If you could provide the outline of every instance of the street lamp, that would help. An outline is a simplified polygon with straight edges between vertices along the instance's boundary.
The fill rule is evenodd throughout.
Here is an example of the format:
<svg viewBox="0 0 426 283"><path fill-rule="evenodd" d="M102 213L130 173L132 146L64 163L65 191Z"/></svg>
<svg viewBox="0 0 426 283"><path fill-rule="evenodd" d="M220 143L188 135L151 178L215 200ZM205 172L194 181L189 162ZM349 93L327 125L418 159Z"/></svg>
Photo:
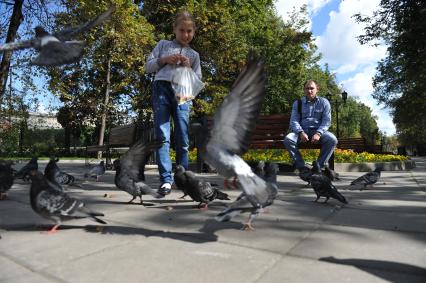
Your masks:
<svg viewBox="0 0 426 283"><path fill-rule="evenodd" d="M336 111L336 135L338 139L340 137L339 122L339 104L340 106L339 100L336 99L334 102L335 107ZM344 104L346 104L348 93L345 91L344 90L341 94L342 98ZM326 96L330 103L333 104L332 100L332 96L329 92Z"/></svg>

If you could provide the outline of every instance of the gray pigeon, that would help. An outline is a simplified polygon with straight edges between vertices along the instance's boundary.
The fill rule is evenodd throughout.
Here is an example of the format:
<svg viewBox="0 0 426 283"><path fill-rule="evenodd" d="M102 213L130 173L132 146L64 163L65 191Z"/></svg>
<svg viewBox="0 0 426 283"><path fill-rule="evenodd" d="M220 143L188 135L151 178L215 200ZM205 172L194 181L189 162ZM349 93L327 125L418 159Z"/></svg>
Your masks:
<svg viewBox="0 0 426 283"><path fill-rule="evenodd" d="M246 65L233 85L230 93L225 97L223 102L216 111L214 118L214 124L206 145L201 148L201 153L205 162L217 170L218 173L226 179L233 178L237 180L237 186L244 191L244 199L250 202L253 209L260 209L266 205L269 205L271 201L276 195L276 188L271 184L265 181L254 173L250 167L240 156L248 150L250 143L250 138L255 128L257 120L261 110L262 102L266 94L265 87L266 78L265 78L263 62L257 58L251 53ZM217 219L221 221L228 220L234 215L229 209L223 212Z"/></svg>
<svg viewBox="0 0 426 283"><path fill-rule="evenodd" d="M45 176L50 182L55 183L59 186L63 185L76 186L81 188L81 185L75 183L75 177L67 173L62 171L58 166L57 163L59 160L58 158L51 158L48 164L46 165L44 173Z"/></svg>
<svg viewBox="0 0 426 283"><path fill-rule="evenodd" d="M38 170L38 157L34 157L25 165L17 172L16 172L14 177L22 179L26 181L29 181L29 173L34 170Z"/></svg>
<svg viewBox="0 0 426 283"><path fill-rule="evenodd" d="M133 197L129 202L131 204L136 197L140 197L140 203L143 204L142 195L149 194L156 198L162 198L163 196L157 193L157 191L153 189L148 185L144 183L145 179L143 171L150 155L153 151L161 146L162 142L157 140L152 141L148 143L144 143L142 139L141 139L130 148L121 158L114 161L114 167L116 171L115 179L115 183L118 188L129 193Z"/></svg>
<svg viewBox="0 0 426 283"><path fill-rule="evenodd" d="M193 172L185 169L183 166L177 164L176 168L174 178L177 188L182 190L185 194L190 196L194 201L199 202L199 209L204 202L205 205L203 209L208 209L208 203L209 203L216 199L225 200L230 200L227 194L220 191L219 189L212 187L211 183L203 180L199 180Z"/></svg>
<svg viewBox="0 0 426 283"><path fill-rule="evenodd" d="M13 165L13 162L8 160L0 160L0 200L7 198L7 192L12 186L14 181L12 163Z"/></svg>
<svg viewBox="0 0 426 283"><path fill-rule="evenodd" d="M374 171L372 172L367 173L363 175L351 182L350 186L355 186L359 185L361 186L360 190L366 189L366 187L370 185L371 186L377 182L380 178L382 169L382 167L376 167Z"/></svg>
<svg viewBox="0 0 426 283"><path fill-rule="evenodd" d="M305 165L305 166L299 169L298 168L299 174L299 178L308 183L309 186L310 182L310 179L312 175L312 173L311 168Z"/></svg>
<svg viewBox="0 0 426 283"><path fill-rule="evenodd" d="M317 196L315 200L316 203L321 196L326 197L325 204L329 199L330 197L335 199L341 202L346 204L348 203L343 195L339 193L336 187L334 186L329 178L323 174L317 161L314 161L312 165L313 165L312 170L312 175L310 179L312 187Z"/></svg>
<svg viewBox="0 0 426 283"><path fill-rule="evenodd" d="M86 173L85 173L84 177L86 178L91 177L96 178L97 183L99 181L99 177L105 174L106 169L105 166L105 162L102 160L100 163L94 166Z"/></svg>
<svg viewBox="0 0 426 283"><path fill-rule="evenodd" d="M43 66L57 66L77 62L81 58L85 44L85 42L72 40L77 34L82 34L97 25L110 18L111 14L115 11L115 6L111 6L108 10L94 18L94 19L78 26L66 29L56 33L50 34L42 27L38 26L35 29L36 36L32 39L18 42L8 43L0 45L0 51L14 50L17 49L33 48L39 52L38 56L32 60L32 64Z"/></svg>
<svg viewBox="0 0 426 283"><path fill-rule="evenodd" d="M328 177L331 181L340 181L340 179L339 174L330 168L328 167L330 166L325 166L323 170L323 174Z"/></svg>
<svg viewBox="0 0 426 283"><path fill-rule="evenodd" d="M102 224L106 224L106 222L98 218L100 216L104 216L104 214L93 211L85 207L85 204L81 201L70 197L65 193L55 188L55 185L48 181L40 171L31 171L30 176L32 183L30 193L30 201L32 209L41 216L55 222L55 224L47 233L54 233L61 224L63 220L71 219L90 218L95 221Z"/></svg>
<svg viewBox="0 0 426 283"><path fill-rule="evenodd" d="M257 206L257 207L253 205L252 197L248 195L244 191L238 196L237 200L230 205L227 209L217 215L216 218L219 221L228 221L234 216L246 212L250 213L249 219L244 225L243 230L254 230L252 223L254 219L260 212L264 211L264 208L272 204L278 192L277 181L277 173L279 170L278 164L270 162L265 162L263 170L264 174L261 180L265 181L267 185L266 187L265 198L261 206Z"/></svg>

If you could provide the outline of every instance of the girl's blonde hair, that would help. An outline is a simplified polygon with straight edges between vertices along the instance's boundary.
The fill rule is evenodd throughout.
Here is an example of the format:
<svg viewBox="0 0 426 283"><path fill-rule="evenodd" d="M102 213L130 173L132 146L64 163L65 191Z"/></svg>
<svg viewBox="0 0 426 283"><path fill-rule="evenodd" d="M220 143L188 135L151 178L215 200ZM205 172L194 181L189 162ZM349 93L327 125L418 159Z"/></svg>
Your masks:
<svg viewBox="0 0 426 283"><path fill-rule="evenodd" d="M173 27L177 27L180 22L185 21L191 21L193 26L194 30L196 29L195 22L194 18L191 13L187 12L189 11L182 10L177 13L175 19L173 23Z"/></svg>

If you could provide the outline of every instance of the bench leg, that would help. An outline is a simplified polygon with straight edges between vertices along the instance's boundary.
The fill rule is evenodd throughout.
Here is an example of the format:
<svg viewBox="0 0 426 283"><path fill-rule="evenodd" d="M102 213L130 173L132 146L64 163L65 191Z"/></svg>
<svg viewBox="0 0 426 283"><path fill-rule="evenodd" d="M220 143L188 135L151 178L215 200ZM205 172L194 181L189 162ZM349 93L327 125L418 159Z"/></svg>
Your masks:
<svg viewBox="0 0 426 283"><path fill-rule="evenodd" d="M330 169L334 170L334 152L333 152L328 162L329 166Z"/></svg>
<svg viewBox="0 0 426 283"><path fill-rule="evenodd" d="M203 163L204 163L199 150L197 150L197 156L196 169L197 173L201 173L202 171Z"/></svg>

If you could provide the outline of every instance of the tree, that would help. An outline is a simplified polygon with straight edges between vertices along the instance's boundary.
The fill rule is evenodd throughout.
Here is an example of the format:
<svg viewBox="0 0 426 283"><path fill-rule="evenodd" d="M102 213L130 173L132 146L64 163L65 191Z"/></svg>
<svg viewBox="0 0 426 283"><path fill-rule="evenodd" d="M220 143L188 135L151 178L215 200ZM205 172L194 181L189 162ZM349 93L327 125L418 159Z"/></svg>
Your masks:
<svg viewBox="0 0 426 283"><path fill-rule="evenodd" d="M398 133L401 139L409 144L424 143L425 139L424 132L426 125L426 118L423 114L426 108L426 36L426 2L418 0L405 1L391 0L382 0L378 10L370 17L365 17L361 15L356 16L357 21L366 23L365 34L358 38L362 44L375 43L382 41L387 44L387 57L379 62L373 82L375 90L373 97L380 102L391 108Z"/></svg>
<svg viewBox="0 0 426 283"><path fill-rule="evenodd" d="M115 0L116 10L109 21L85 34L84 38L87 42L87 48L84 58L76 64L66 66L59 68L51 68L48 73L50 80L50 88L64 103L69 108L78 109L80 121L84 121L95 124L99 129L98 142L102 145L105 130L111 123L115 123L120 112L128 114L129 108L114 107L114 105L122 106L133 97L139 95L140 80L144 75L143 65L147 54L146 51L153 41L152 28L140 14L137 6L131 0ZM74 25L81 21L86 21L103 11L110 5L110 1L64 1L68 13L60 13L56 15L57 26L67 26Z"/></svg>

